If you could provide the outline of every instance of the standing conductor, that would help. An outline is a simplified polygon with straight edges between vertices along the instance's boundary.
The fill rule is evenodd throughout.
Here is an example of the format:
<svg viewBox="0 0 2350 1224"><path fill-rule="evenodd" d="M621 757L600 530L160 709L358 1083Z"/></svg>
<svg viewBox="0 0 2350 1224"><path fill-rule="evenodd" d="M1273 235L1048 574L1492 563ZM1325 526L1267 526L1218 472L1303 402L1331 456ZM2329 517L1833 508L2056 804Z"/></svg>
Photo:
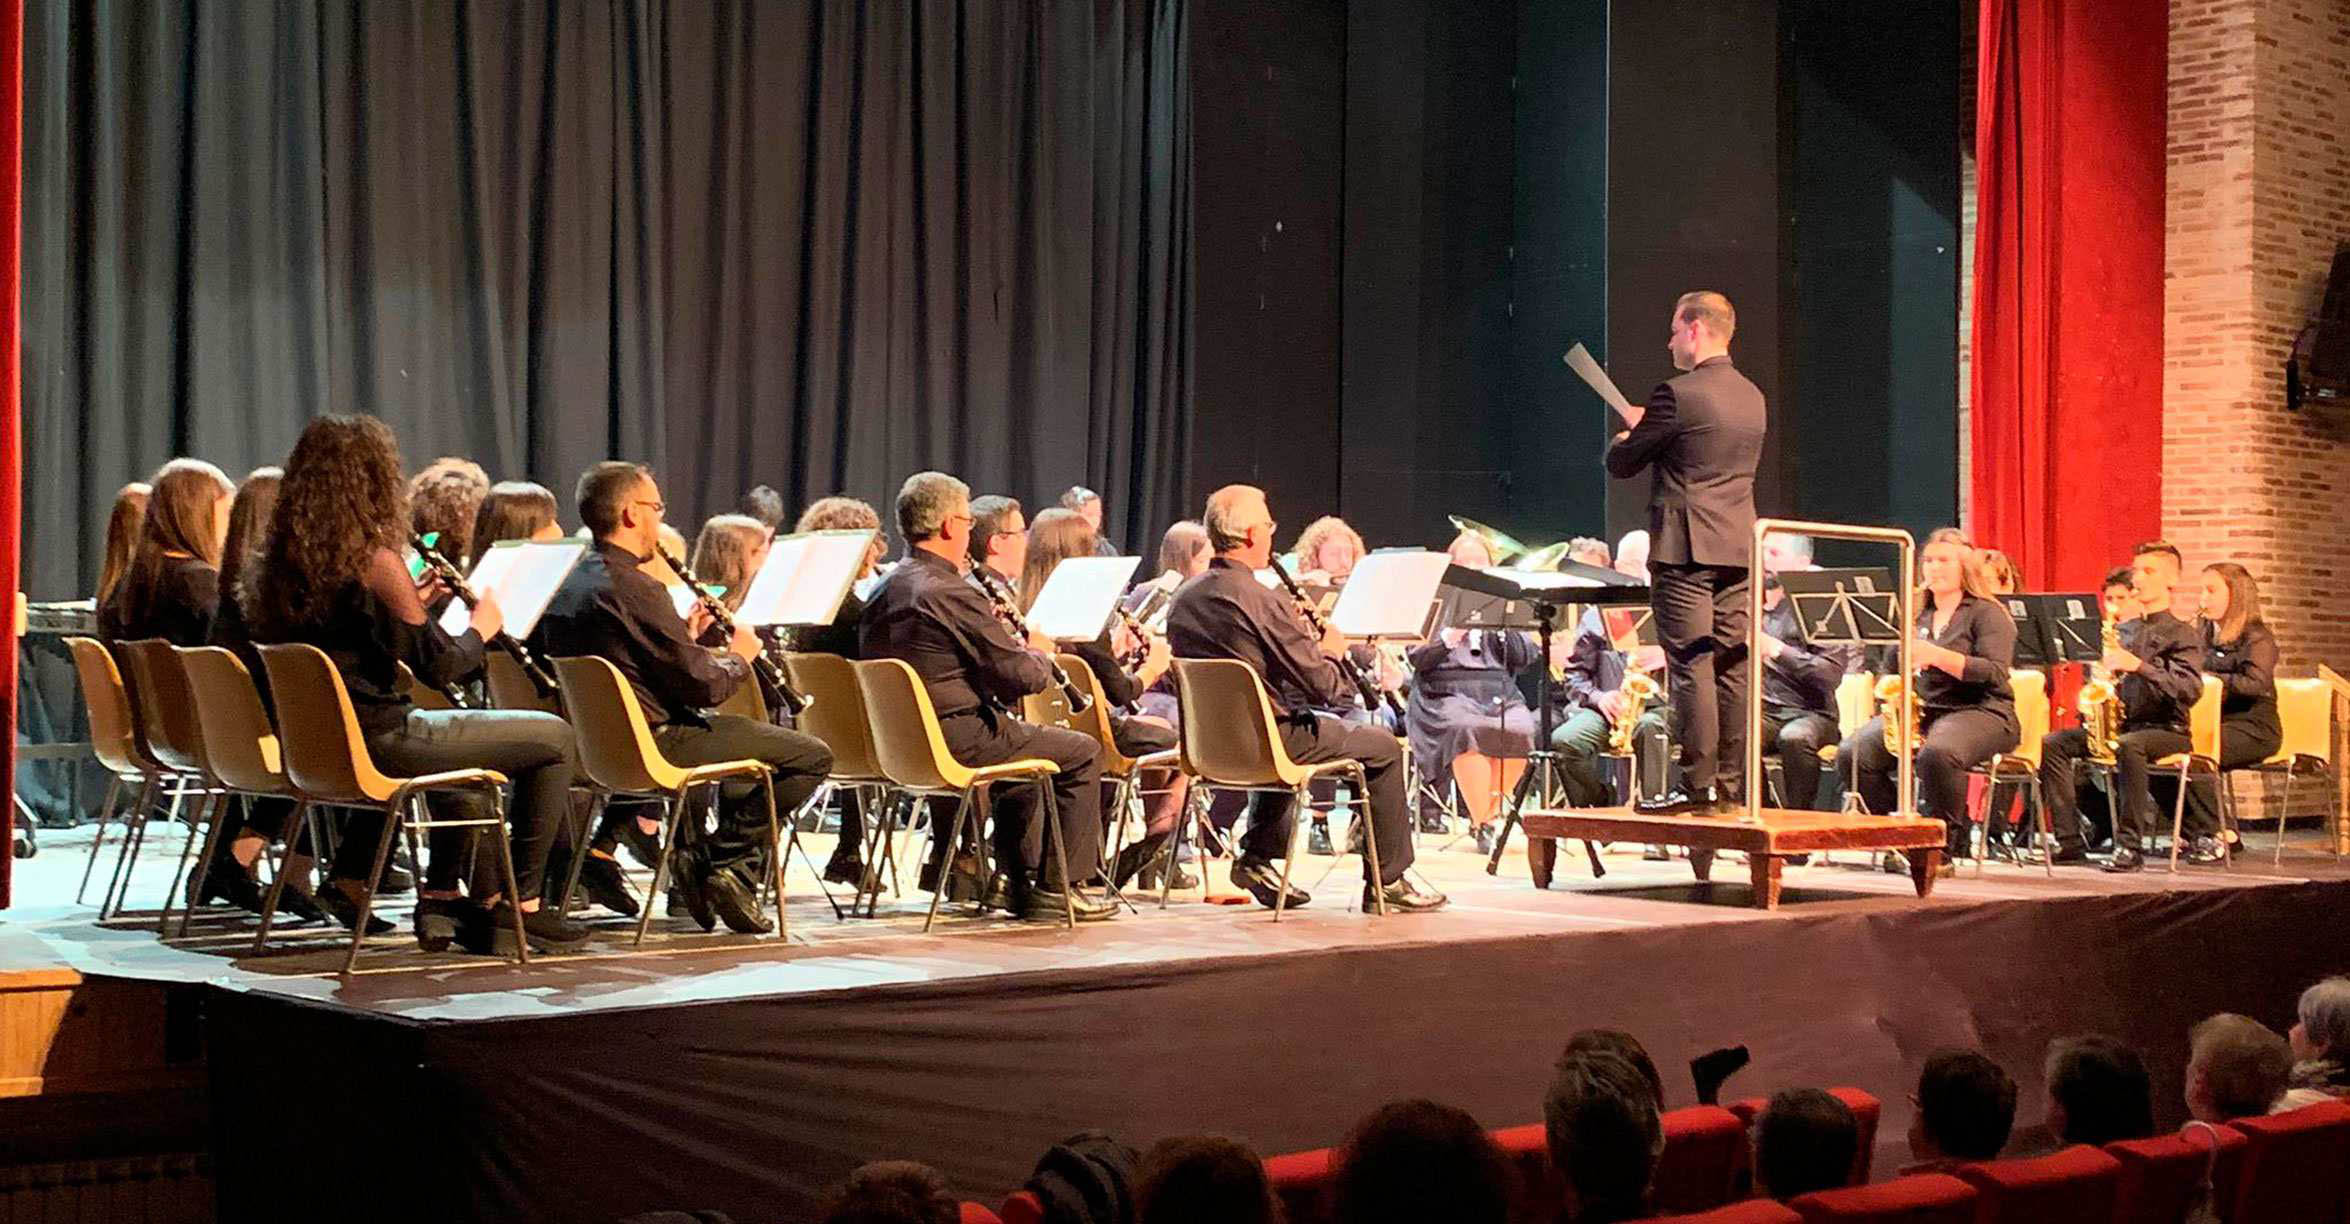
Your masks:
<svg viewBox="0 0 2350 1224"><path fill-rule="evenodd" d="M1755 519L1753 484L1766 427L1766 405L1760 390L1734 368L1728 351L1735 327L1734 307L1720 292L1702 291L1683 294L1673 308L1668 346L1675 367L1684 372L1656 387L1644 408L1634 405L1606 455L1606 467L1617 478L1655 469L1650 514L1653 619L1668 663L1670 697L1683 772L1682 786L1641 804L1644 813L1706 811L1743 802L1744 724L1749 667L1745 642L1751 538Z"/></svg>

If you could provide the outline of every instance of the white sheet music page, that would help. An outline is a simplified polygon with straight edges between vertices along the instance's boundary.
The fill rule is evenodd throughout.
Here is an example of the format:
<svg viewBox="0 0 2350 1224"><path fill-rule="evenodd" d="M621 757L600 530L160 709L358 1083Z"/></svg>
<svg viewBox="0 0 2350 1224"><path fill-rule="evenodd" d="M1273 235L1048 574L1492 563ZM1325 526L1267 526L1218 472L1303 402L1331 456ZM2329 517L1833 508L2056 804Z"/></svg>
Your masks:
<svg viewBox="0 0 2350 1224"><path fill-rule="evenodd" d="M1375 551L1357 563L1330 614L1329 622L1348 638L1418 638L1427 622L1430 607L1450 562L1446 553L1422 550L1396 549Z"/></svg>
<svg viewBox="0 0 2350 1224"><path fill-rule="evenodd" d="M1068 642L1097 640L1107 628L1113 611L1140 562L1140 557L1077 557L1064 560L1056 565L1026 616L1029 626L1054 641Z"/></svg>
<svg viewBox="0 0 2350 1224"><path fill-rule="evenodd" d="M869 551L875 532L871 529L847 529L800 533L775 538L760 572L754 576L736 615L740 623L755 627L771 625L802 626L829 624L834 619Z"/></svg>
<svg viewBox="0 0 2350 1224"><path fill-rule="evenodd" d="M519 640L528 636L559 587L587 550L588 541L575 538L551 541L505 541L492 546L477 562L466 583L475 593L493 597L503 615L505 633ZM470 611L462 600L452 600L439 622L453 636L464 632L470 621Z"/></svg>

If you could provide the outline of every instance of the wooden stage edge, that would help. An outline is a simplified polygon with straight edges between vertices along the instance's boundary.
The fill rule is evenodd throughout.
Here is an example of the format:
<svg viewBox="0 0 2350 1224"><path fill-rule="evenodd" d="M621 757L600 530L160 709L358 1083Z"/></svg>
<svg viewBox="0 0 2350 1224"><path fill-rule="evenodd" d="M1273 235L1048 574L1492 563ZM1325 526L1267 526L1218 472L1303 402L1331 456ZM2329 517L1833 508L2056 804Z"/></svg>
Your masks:
<svg viewBox="0 0 2350 1224"><path fill-rule="evenodd" d="M1942 821L1925 818L1763 808L1757 821L1747 821L1742 810L1734 815L1647 815L1625 808L1529 810L1521 818L1528 837L1681 846L1690 849L1690 863L1698 881L1709 881L1714 857L1719 850L1739 851L1749 857L1755 907L1773 911L1779 906L1783 866L1788 856L1841 850L1902 852L1908 860L1913 884L1920 899L1931 895L1946 843L1946 826Z"/></svg>

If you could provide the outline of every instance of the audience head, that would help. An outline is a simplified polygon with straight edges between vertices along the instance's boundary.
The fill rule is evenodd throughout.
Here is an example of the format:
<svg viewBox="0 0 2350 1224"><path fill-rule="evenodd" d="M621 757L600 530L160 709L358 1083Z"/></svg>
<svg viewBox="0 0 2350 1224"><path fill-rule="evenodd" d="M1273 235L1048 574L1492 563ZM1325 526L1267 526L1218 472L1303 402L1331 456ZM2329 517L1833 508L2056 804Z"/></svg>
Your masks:
<svg viewBox="0 0 2350 1224"><path fill-rule="evenodd" d="M1570 541L1567 556L1570 561L1605 568L1610 567L1612 559L1610 549L1605 540L1588 537L1576 537Z"/></svg>
<svg viewBox="0 0 2350 1224"><path fill-rule="evenodd" d="M575 510L588 532L599 542L611 543L638 557L651 557L660 542L665 506L649 466L627 461L604 461L591 466L580 476L575 489Z"/></svg>
<svg viewBox="0 0 2350 1224"><path fill-rule="evenodd" d="M1248 1147L1223 1137L1176 1137L1160 1141L1143 1156L1137 1176L1135 1224L1278 1224L1281 1212L1260 1158Z"/></svg>
<svg viewBox="0 0 2350 1224"><path fill-rule="evenodd" d="M906 478L897 496L895 510L900 532L911 547L920 547L957 562L964 560L975 528L968 485L943 472L925 471Z"/></svg>
<svg viewBox="0 0 2350 1224"><path fill-rule="evenodd" d="M1058 501L1059 507L1077 512L1098 534L1102 525L1104 510L1103 501L1099 494L1087 487L1080 485L1074 486L1062 493Z"/></svg>
<svg viewBox="0 0 2350 1224"><path fill-rule="evenodd" d="M1650 1055L1636 1038L1622 1030L1607 1028L1588 1028L1571 1035L1559 1058L1560 1064L1582 1055L1595 1053L1612 1055L1621 1058L1634 1067L1650 1087L1659 1112L1664 1109L1664 1086L1660 1075Z"/></svg>
<svg viewBox="0 0 2350 1224"><path fill-rule="evenodd" d="M2243 566L2230 562L2220 562L2205 567L2202 576L2200 609L2203 619L2210 623L2215 641L2221 643L2238 642L2250 626L2263 621L2258 583Z"/></svg>
<svg viewBox="0 0 2350 1224"><path fill-rule="evenodd" d="M136 548L152 487L147 482L132 482L122 487L116 495L111 508L106 529L101 574L96 590L97 601L104 602L127 568Z"/></svg>
<svg viewBox="0 0 2350 1224"><path fill-rule="evenodd" d="M1855 1164L1859 1140L1859 1124L1847 1104L1829 1093L1815 1088L1775 1093L1754 1125L1755 1175L1767 1196L1780 1200L1848 1184Z"/></svg>
<svg viewBox="0 0 2350 1224"><path fill-rule="evenodd" d="M883 1161L870 1163L855 1170L823 1218L825 1224L959 1224L961 1205L947 1190L943 1177L930 1167L912 1161Z"/></svg>
<svg viewBox="0 0 2350 1224"><path fill-rule="evenodd" d="M2151 540L2137 545L2130 565L2133 593L2141 606L2146 609L2163 610L2169 607L2173 590L2179 583L2183 566L2182 554L2174 545L2162 540Z"/></svg>
<svg viewBox="0 0 2350 1224"><path fill-rule="evenodd" d="M1323 516L1310 523L1300 534L1294 548L1298 573L1321 573L1334 582L1348 577L1366 550L1362 537L1342 519L1336 516Z"/></svg>
<svg viewBox="0 0 2350 1224"><path fill-rule="evenodd" d="M1174 572L1185 579L1205 571L1211 555L1208 532L1198 520L1178 520L1165 531L1158 555L1158 565L1161 572Z"/></svg>
<svg viewBox="0 0 2350 1224"><path fill-rule="evenodd" d="M1501 1151L1475 1119L1459 1109L1424 1100L1406 1100L1381 1107L1356 1126L1335 1157L1334 1182L1337 1220L1344 1224L1401 1224L1440 1219L1461 1224L1500 1223L1508 1219L1514 1174Z"/></svg>
<svg viewBox="0 0 2350 1224"><path fill-rule="evenodd" d="M861 579L872 573L886 555L887 541L875 508L860 499L843 496L819 498L803 511L794 528L795 532L870 529L876 534L857 576Z"/></svg>
<svg viewBox="0 0 2350 1224"><path fill-rule="evenodd" d="M1673 310L1668 349L1676 369L1688 371L1708 357L1726 351L1733 338L1735 329L1735 311L1727 296L1715 291L1693 291L1680 295Z"/></svg>
<svg viewBox="0 0 2350 1224"><path fill-rule="evenodd" d="M1093 556L1098 537L1094 528L1076 511L1057 506L1042 511L1030 526L1024 567L1020 574L1019 599L1023 612L1031 607L1055 568L1065 559Z"/></svg>
<svg viewBox="0 0 2350 1224"><path fill-rule="evenodd" d="M134 569L149 561L158 566L164 554L173 553L194 557L218 565L225 539L235 487L218 466L193 458L178 458L165 463L149 480L150 492L133 558Z"/></svg>
<svg viewBox="0 0 2350 1224"><path fill-rule="evenodd" d="M219 596L224 607L242 587L265 540L269 523L275 509L284 474L283 469L275 466L264 466L253 470L238 486L229 512L226 537L219 565Z"/></svg>
<svg viewBox="0 0 2350 1224"><path fill-rule="evenodd" d="M2223 1012L2198 1023L2190 1032L2190 1052L2186 1075L2185 1100L2192 1118L2214 1124L2239 1118L2266 1115L2286 1091L2293 1072L2293 1054L2287 1040L2251 1017Z"/></svg>
<svg viewBox="0 0 2350 1224"><path fill-rule="evenodd" d="M480 504L471 536L471 560L476 560L494 544L511 540L546 541L561 539L564 533L557 520L558 504L555 495L544 486L528 481L504 481L492 486Z"/></svg>
<svg viewBox="0 0 2350 1224"><path fill-rule="evenodd" d="M1261 569L1271 563L1272 541L1277 528L1262 490L1252 486L1235 484L1222 487L1210 495L1202 519L1211 546L1217 553L1254 568Z"/></svg>
<svg viewBox="0 0 2350 1224"><path fill-rule="evenodd" d="M737 513L757 520L768 533L773 534L785 520L787 513L784 500L778 491L761 483L745 493L738 502Z"/></svg>
<svg viewBox="0 0 2350 1224"><path fill-rule="evenodd" d="M2101 586L2100 595L2102 615L2119 623L2139 618L2141 611L2134 593L2131 571L2127 565L2108 572Z"/></svg>
<svg viewBox="0 0 2350 1224"><path fill-rule="evenodd" d="M288 458L260 560L247 582L243 597L247 619L259 641L283 640L293 630L322 620L347 584L360 580L378 551L399 552L407 543L410 519L397 442L389 427L376 416L328 415L309 420Z"/></svg>
<svg viewBox="0 0 2350 1224"><path fill-rule="evenodd" d="M973 523L968 556L975 565L984 565L1006 581L1017 581L1024 567L1030 531L1022 505L1016 498L989 494L972 500L970 506Z"/></svg>
<svg viewBox="0 0 2350 1224"><path fill-rule="evenodd" d="M444 456L423 467L412 479L410 489L410 526L419 536L435 536L434 549L452 560L471 556L471 537L478 512L492 486L481 466L464 458Z"/></svg>
<svg viewBox="0 0 2350 1224"><path fill-rule="evenodd" d="M2151 1084L2147 1069L2136 1050L2108 1036L2088 1035L2059 1039L2051 1044L2043 1070L2050 1101L2050 1126L2065 1144L2099 1144L2148 1137L2153 1133Z"/></svg>
<svg viewBox="0 0 2350 1224"><path fill-rule="evenodd" d="M720 514L706 521L698 534L688 565L704 585L725 588L717 597L730 609L739 607L753 578L766 560L771 540L770 531L758 519L738 514Z"/></svg>
<svg viewBox="0 0 2350 1224"><path fill-rule="evenodd" d="M1651 536L1645 529L1636 529L1625 534L1616 545L1614 567L1618 572L1645 582L1650 579L1649 560L1651 549Z"/></svg>
<svg viewBox="0 0 2350 1224"><path fill-rule="evenodd" d="M1557 1065L1544 1105L1547 1145L1556 1169L1566 1183L1569 1202L1567 1218L1579 1224L1598 1224L1645 1216L1655 1167L1664 1143L1655 1087L1631 1061L1612 1053L1593 1051L1568 1055Z"/></svg>
<svg viewBox="0 0 2350 1224"><path fill-rule="evenodd" d="M1995 1158L2009 1139L2017 1102L2017 1089L2011 1078L1994 1062L1976 1051L1950 1050L1930 1056L1921 1074L1914 1102L1915 1114L1908 1138L1913 1152L1920 1160L1980 1161Z"/></svg>
<svg viewBox="0 0 2350 1224"><path fill-rule="evenodd" d="M2350 977L2336 976L2320 981L2302 992L2297 1009L2297 1021L2289 1034L2293 1055L2302 1062L2329 1062L2337 1065L2350 1064Z"/></svg>
<svg viewBox="0 0 2350 1224"><path fill-rule="evenodd" d="M1803 570L1812 566L1814 555L1814 544L1811 536L1790 532L1769 532L1764 538L1762 555L1764 572L1770 574Z"/></svg>

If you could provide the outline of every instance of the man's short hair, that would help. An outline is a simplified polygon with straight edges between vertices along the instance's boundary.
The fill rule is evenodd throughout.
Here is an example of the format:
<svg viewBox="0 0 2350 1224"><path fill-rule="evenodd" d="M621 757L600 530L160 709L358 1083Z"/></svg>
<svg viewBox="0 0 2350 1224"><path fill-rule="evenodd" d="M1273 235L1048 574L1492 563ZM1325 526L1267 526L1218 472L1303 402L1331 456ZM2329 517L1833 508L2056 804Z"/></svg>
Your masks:
<svg viewBox="0 0 2350 1224"><path fill-rule="evenodd" d="M1439 1219L1470 1224L1502 1224L1509 1219L1514 1172L1493 1139L1475 1119L1459 1109L1425 1100L1407 1100L1384 1105L1361 1122L1340 1148L1333 1177L1337 1220L1344 1224L1396 1224Z"/></svg>
<svg viewBox="0 0 2350 1224"><path fill-rule="evenodd" d="M1250 485L1234 484L1219 488L1209 496L1201 521L1214 551L1222 552L1241 547L1245 544L1245 532L1236 530L1237 507L1252 496L1261 500L1263 496L1262 490Z"/></svg>
<svg viewBox="0 0 2350 1224"><path fill-rule="evenodd" d="M1811 535L1795 532L1771 532L1767 539L1777 539L1790 554L1801 558L1805 562L1811 562L1815 557L1815 543Z"/></svg>
<svg viewBox="0 0 2350 1224"><path fill-rule="evenodd" d="M960 1218L960 1204L947 1190L943 1177L931 1167L910 1161L883 1161L870 1163L855 1170L823 1218L825 1224L955 1224Z"/></svg>
<svg viewBox="0 0 2350 1224"><path fill-rule="evenodd" d="M644 481L651 479L651 471L646 465L628 461L611 460L597 463L582 473L575 487L575 509L583 524L592 536L602 538L617 529L628 501Z"/></svg>
<svg viewBox="0 0 2350 1224"><path fill-rule="evenodd" d="M2133 586L2133 577L2129 566L2123 566L2112 570L2106 575L2099 591L2120 587L2126 590Z"/></svg>
<svg viewBox="0 0 2350 1224"><path fill-rule="evenodd" d="M2151 554L2158 555L2167 555L2175 565L2183 568L2183 555L2177 547L2166 540L2155 539L2140 543L2133 550L2133 559Z"/></svg>
<svg viewBox="0 0 2350 1224"><path fill-rule="evenodd" d="M987 495L971 500L970 509L974 522L968 548L971 559L976 562L985 559L990 539L1004 528L1004 524L1015 514L1024 514L1022 505L1017 499L999 495Z"/></svg>
<svg viewBox="0 0 2350 1224"><path fill-rule="evenodd" d="M2188 1079L2191 1086L2199 1075L2210 1105L2225 1119L2266 1115L2288 1088L2293 1066L2292 1052L2286 1039L2254 1019L2238 1014L2220 1013L2203 1020L2191 1029Z"/></svg>
<svg viewBox="0 0 2350 1224"><path fill-rule="evenodd" d="M1650 1086L1660 1112L1663 1107L1664 1089L1661 1077L1650 1055L1636 1038L1622 1030L1606 1028L1591 1028L1578 1031L1569 1038L1558 1060L1561 1064L1582 1054L1603 1053L1622 1058L1633 1066Z"/></svg>
<svg viewBox="0 0 2350 1224"><path fill-rule="evenodd" d="M1675 322L1698 321L1727 343L1734 335L1736 321L1734 308L1726 296L1716 291L1694 291L1684 294L1676 301Z"/></svg>
<svg viewBox="0 0 2350 1224"><path fill-rule="evenodd" d="M1159 549L1157 561L1160 572L1183 569L1209 547L1208 533L1200 522L1186 519L1177 521L1167 529Z"/></svg>
<svg viewBox="0 0 2350 1224"><path fill-rule="evenodd" d="M964 482L942 472L926 471L907 477L897 496L895 510L901 535L910 543L938 537L949 513L959 507L968 507L970 490Z"/></svg>
<svg viewBox="0 0 2350 1224"><path fill-rule="evenodd" d="M1135 1224L1180 1224L1210 1220L1235 1224L1272 1224L1280 1218L1278 1205L1260 1156L1243 1144L1216 1136L1164 1138L1144 1154L1136 1177Z"/></svg>
<svg viewBox="0 0 2350 1224"><path fill-rule="evenodd" d="M1076 485L1063 492L1057 501L1062 508L1079 511L1087 503L1100 501L1101 497L1098 493L1082 485Z"/></svg>
<svg viewBox="0 0 2350 1224"><path fill-rule="evenodd" d="M1997 1157L2010 1136L2017 1102L2017 1087L2004 1070L1983 1054L1969 1050L1950 1050L1931 1055L1921 1073L1917 1090L1919 1113L1927 1135L1944 1155L1961 1160L1989 1160Z"/></svg>
<svg viewBox="0 0 2350 1224"><path fill-rule="evenodd" d="M2350 976L2332 976L2313 984L2304 991L2297 1002L2297 1018L2304 1032L2304 1039L2313 1048L2321 1052L2319 1057L2335 1063L2350 1062Z"/></svg>
<svg viewBox="0 0 2350 1224"><path fill-rule="evenodd" d="M2153 1132L2150 1074L2136 1051L2118 1040L2099 1034L2058 1039L2051 1046L2043 1073L2050 1097L2064 1110L2063 1142L2099 1145L2124 1140L2149 1137Z"/></svg>
<svg viewBox="0 0 2350 1224"><path fill-rule="evenodd" d="M1849 1107L1838 1098L1818 1088L1777 1092L1755 1123L1755 1156L1757 1177L1768 1196L1782 1201L1802 1194L1844 1186L1850 1182L1859 1143L1858 1122Z"/></svg>
<svg viewBox="0 0 2350 1224"><path fill-rule="evenodd" d="M1596 553L1601 559L1597 564L1604 566L1612 563L1613 552L1606 540L1590 537L1576 537L1570 540L1567 551L1570 558L1583 554Z"/></svg>
<svg viewBox="0 0 2350 1224"><path fill-rule="evenodd" d="M770 486L761 484L746 492L739 501L737 508L739 513L757 520L770 532L779 528L786 516L786 507L781 494Z"/></svg>
<svg viewBox="0 0 2350 1224"><path fill-rule="evenodd" d="M1633 1220L1645 1213L1656 1162L1664 1143L1653 1087L1631 1062L1615 1054L1593 1051L1566 1056L1559 1062L1544 1102L1546 1138L1554 1166L1572 1189L1579 1205L1578 1219Z"/></svg>

